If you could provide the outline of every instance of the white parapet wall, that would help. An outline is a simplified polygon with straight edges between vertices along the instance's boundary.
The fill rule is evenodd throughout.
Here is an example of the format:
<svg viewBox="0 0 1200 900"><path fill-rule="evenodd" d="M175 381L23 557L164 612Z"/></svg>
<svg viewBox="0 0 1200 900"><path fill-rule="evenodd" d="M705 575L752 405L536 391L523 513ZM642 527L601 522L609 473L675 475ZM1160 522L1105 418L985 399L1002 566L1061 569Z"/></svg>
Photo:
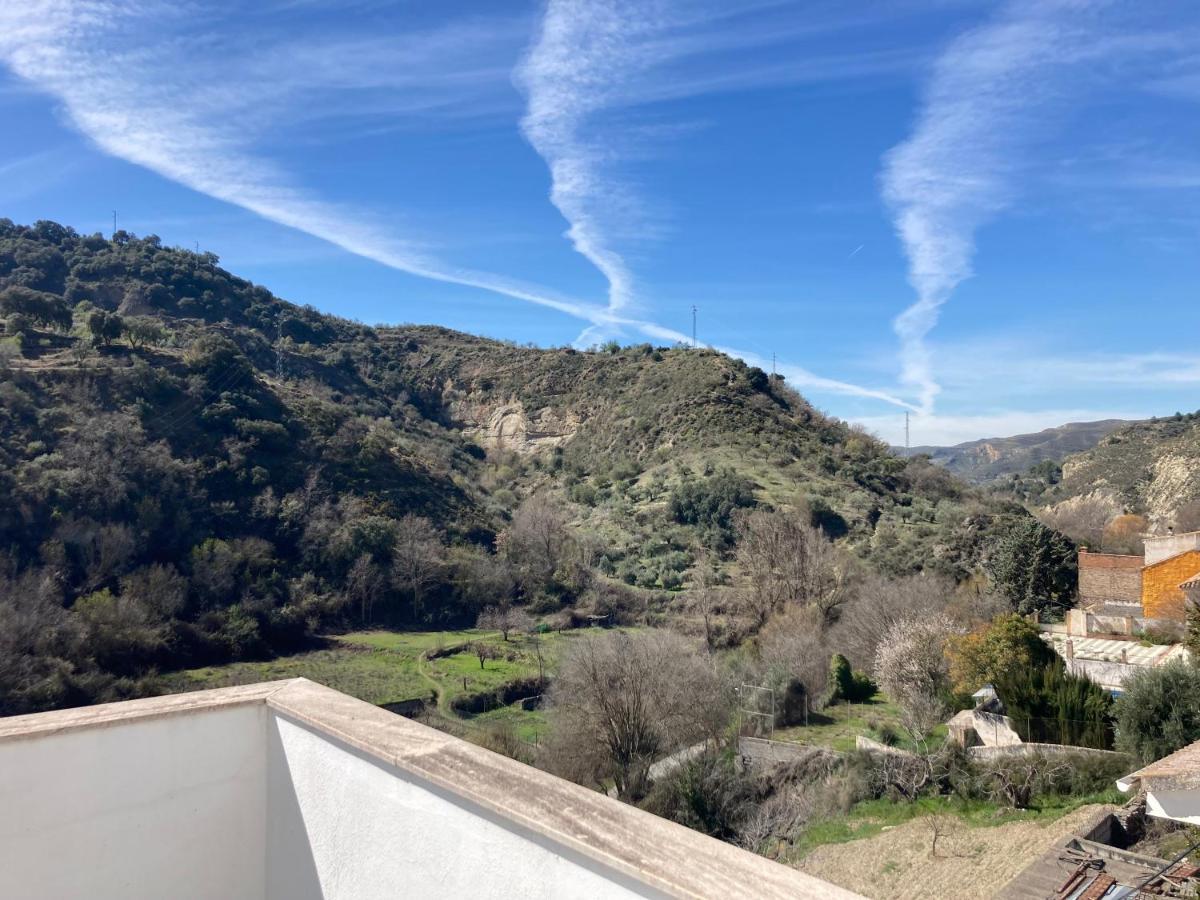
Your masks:
<svg viewBox="0 0 1200 900"><path fill-rule="evenodd" d="M374 898L587 898L678 897L848 898L856 895L302 679L0 719L0 898L222 898L226 900L370 900Z"/></svg>

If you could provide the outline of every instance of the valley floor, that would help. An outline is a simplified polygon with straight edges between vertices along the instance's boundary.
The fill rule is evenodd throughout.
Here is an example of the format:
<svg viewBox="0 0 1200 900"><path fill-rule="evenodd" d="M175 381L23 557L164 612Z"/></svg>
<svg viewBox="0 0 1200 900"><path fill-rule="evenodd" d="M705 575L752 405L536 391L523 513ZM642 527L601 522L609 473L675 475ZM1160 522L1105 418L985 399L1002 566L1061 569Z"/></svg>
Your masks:
<svg viewBox="0 0 1200 900"><path fill-rule="evenodd" d="M469 739L500 722L512 727L518 739L533 744L542 730L543 716L537 709L525 710L519 701L501 704L498 708L475 714L458 709L472 698L538 679L541 671L551 672L566 642L575 639L577 631L527 635L511 634L506 642L498 632L468 630L421 632L364 631L326 637L326 647L264 661L241 662L200 668L160 676L159 687L166 692L188 691L302 676L376 705L387 706L423 701L425 716L437 716L449 726L465 730ZM485 644L491 656L480 663L474 645Z"/></svg>

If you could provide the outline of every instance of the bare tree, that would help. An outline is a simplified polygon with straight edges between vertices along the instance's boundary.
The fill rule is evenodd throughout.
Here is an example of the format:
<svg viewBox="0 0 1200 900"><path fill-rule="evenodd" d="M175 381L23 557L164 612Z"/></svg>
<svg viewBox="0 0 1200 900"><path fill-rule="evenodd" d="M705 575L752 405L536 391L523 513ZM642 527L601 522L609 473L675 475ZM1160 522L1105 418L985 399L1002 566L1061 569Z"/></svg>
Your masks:
<svg viewBox="0 0 1200 900"><path fill-rule="evenodd" d="M543 638L535 631L532 635L532 644L538 668L538 680L539 688L544 690L546 682L546 662Z"/></svg>
<svg viewBox="0 0 1200 900"><path fill-rule="evenodd" d="M1072 765L1061 759L1053 760L1041 754L1017 756L1000 761L985 777L988 791L992 799L1005 802L1015 809L1027 809L1036 792L1071 774Z"/></svg>
<svg viewBox="0 0 1200 900"><path fill-rule="evenodd" d="M839 612L838 621L830 633L831 648L843 654L857 669L870 670L874 664L877 648L892 628L904 619L948 611L955 602L955 585L950 579L924 575L916 575L893 579L873 574L865 577L856 585L848 601Z"/></svg>
<svg viewBox="0 0 1200 900"><path fill-rule="evenodd" d="M397 521L395 544L392 557L392 574L396 582L409 593L412 600L414 616L419 618L423 611L423 602L426 589L437 580L444 563L444 548L434 527L428 519L410 514Z"/></svg>
<svg viewBox="0 0 1200 900"><path fill-rule="evenodd" d="M471 609L479 610L485 607L510 602L515 586L513 574L507 559L500 555L493 555L473 548L459 547L454 549L451 563L456 587L460 596Z"/></svg>
<svg viewBox="0 0 1200 900"><path fill-rule="evenodd" d="M703 738L716 736L728 718L728 706L711 660L681 636L664 630L633 634L613 632L577 640L568 648L550 691L551 739L545 762L556 772L579 782L600 785L611 778L621 799L631 801L644 794L650 766L658 758Z"/></svg>
<svg viewBox="0 0 1200 900"><path fill-rule="evenodd" d="M1173 518L1173 526L1175 531L1181 533L1185 532L1200 531L1200 500L1192 500L1181 505L1176 511Z"/></svg>
<svg viewBox="0 0 1200 900"><path fill-rule="evenodd" d="M696 612L702 618L706 645L710 652L716 647L718 617L725 605L725 592L718 585L718 579L711 565L705 561L697 566L697 573L692 588L688 593L688 598Z"/></svg>
<svg viewBox="0 0 1200 900"><path fill-rule="evenodd" d="M786 698L793 693L793 685L803 686L805 701L810 709L817 708L825 691L828 680L830 655L821 627L820 613L812 608L795 608L773 619L761 635L759 640L760 656L764 669L761 680L776 690L776 695L781 700L776 707L783 720L777 724L785 724L787 719L795 718L797 712L786 709Z"/></svg>
<svg viewBox="0 0 1200 900"><path fill-rule="evenodd" d="M1103 532L1103 546L1107 552L1135 555L1142 555L1144 551L1144 536L1150 529L1148 518L1137 514L1124 514L1118 516L1108 523Z"/></svg>
<svg viewBox="0 0 1200 900"><path fill-rule="evenodd" d="M527 499L514 513L511 523L501 534L498 541L499 550L511 564L526 593L531 593L544 588L553 582L556 574L572 552L574 544L565 513L547 496L539 494Z"/></svg>
<svg viewBox="0 0 1200 900"><path fill-rule="evenodd" d="M1066 535L1077 542L1098 550L1103 544L1104 529L1109 522L1121 513L1121 508L1115 499L1102 494L1094 493L1068 499L1037 511L1037 516L1045 525Z"/></svg>
<svg viewBox="0 0 1200 900"><path fill-rule="evenodd" d="M484 630L491 630L500 631L505 642L509 641L509 633L514 632L527 632L533 627L533 618L523 609L508 602L486 607L479 616L477 622L477 628Z"/></svg>
<svg viewBox="0 0 1200 900"><path fill-rule="evenodd" d="M485 669L485 661L499 658L500 654L497 648L491 644L484 641L475 641L470 645L471 651L477 658L479 662L481 670Z"/></svg>
<svg viewBox="0 0 1200 900"><path fill-rule="evenodd" d="M757 510L740 516L737 522L737 561L745 579L743 591L745 607L758 626L762 627L773 613L790 604L815 607L826 620L847 597L848 560L820 531L809 524L807 515L800 511L776 511Z"/></svg>
<svg viewBox="0 0 1200 900"><path fill-rule="evenodd" d="M359 556L350 567L346 579L345 595L349 603L359 606L361 622L367 623L371 621L374 602L384 588L385 582L384 573L369 554L364 553Z"/></svg>
<svg viewBox="0 0 1200 900"><path fill-rule="evenodd" d="M136 597L147 608L161 618L169 618L178 615L183 608L187 597L188 581L171 565L156 564L141 568L121 578L121 596Z"/></svg>

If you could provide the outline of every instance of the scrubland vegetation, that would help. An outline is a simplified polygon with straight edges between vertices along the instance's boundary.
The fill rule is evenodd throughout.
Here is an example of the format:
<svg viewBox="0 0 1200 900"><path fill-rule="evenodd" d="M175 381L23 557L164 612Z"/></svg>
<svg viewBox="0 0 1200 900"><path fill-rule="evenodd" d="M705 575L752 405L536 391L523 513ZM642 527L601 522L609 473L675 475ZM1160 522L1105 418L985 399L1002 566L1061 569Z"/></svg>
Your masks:
<svg viewBox="0 0 1200 900"><path fill-rule="evenodd" d="M945 721L985 681L1005 685L1029 737L1051 727L1078 742L1111 745L1113 714L1106 699L1068 677L1021 615L1058 613L1072 600L1074 543L1012 502L967 486L923 458L900 459L872 437L820 413L779 379L712 351L645 346L539 350L423 327L369 327L293 306L219 268L218 260L119 232L111 240L44 222L28 227L0 223L0 670L0 713L11 714L175 690L304 675L379 704L424 703L423 720L722 838L785 858L872 827L885 803L901 818L927 808L979 818L983 809L1063 809L1105 790L1129 761L1023 759L983 767L944 745ZM773 771L741 768L735 738L750 731L809 745L804 758ZM1122 747L1142 756L1147 750L1118 709ZM860 752L852 746L861 734L899 752ZM518 417L517 438L489 424L500 414ZM1193 733L1189 712L1170 740Z"/></svg>

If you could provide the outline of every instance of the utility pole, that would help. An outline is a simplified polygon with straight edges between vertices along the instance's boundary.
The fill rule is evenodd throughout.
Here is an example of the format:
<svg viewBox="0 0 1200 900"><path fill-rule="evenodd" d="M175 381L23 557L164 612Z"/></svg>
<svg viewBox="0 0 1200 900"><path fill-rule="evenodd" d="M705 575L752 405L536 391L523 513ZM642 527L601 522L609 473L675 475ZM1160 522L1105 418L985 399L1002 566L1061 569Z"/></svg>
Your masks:
<svg viewBox="0 0 1200 900"><path fill-rule="evenodd" d="M693 345L693 349L696 349L697 345L697 306L692 304L692 312L693 326L692 331Z"/></svg>

